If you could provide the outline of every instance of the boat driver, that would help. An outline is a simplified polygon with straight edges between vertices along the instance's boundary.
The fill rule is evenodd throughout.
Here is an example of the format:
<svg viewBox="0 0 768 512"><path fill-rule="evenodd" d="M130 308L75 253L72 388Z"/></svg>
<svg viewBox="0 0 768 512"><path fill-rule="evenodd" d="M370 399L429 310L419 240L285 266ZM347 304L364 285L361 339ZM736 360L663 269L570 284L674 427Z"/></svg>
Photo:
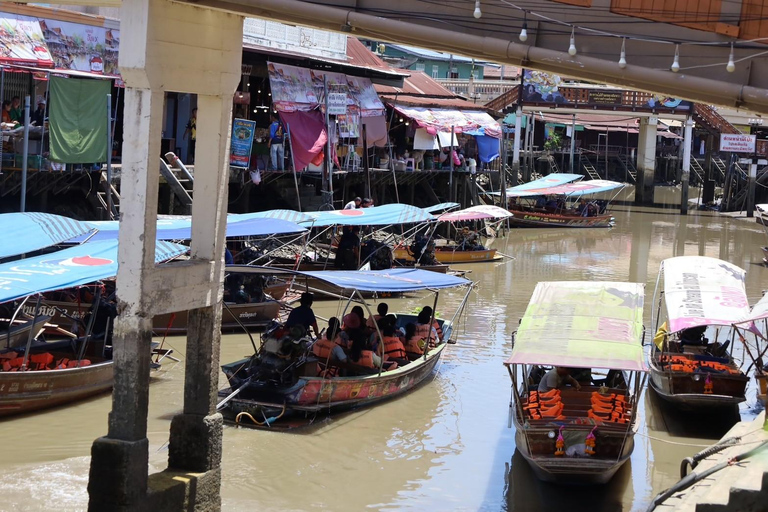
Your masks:
<svg viewBox="0 0 768 512"><path fill-rule="evenodd" d="M314 331L315 337L319 337L319 331L316 318L311 307L314 299L313 294L309 292L303 292L300 298L300 306L292 310L285 323L285 328L288 329L296 325L300 325L304 327L306 333L310 334L310 326Z"/></svg>
<svg viewBox="0 0 768 512"><path fill-rule="evenodd" d="M537 390L540 392L546 392L555 389L562 389L565 385L569 384L579 390L581 389L581 386L575 378L571 376L571 369L566 367L559 367L555 366L542 377Z"/></svg>

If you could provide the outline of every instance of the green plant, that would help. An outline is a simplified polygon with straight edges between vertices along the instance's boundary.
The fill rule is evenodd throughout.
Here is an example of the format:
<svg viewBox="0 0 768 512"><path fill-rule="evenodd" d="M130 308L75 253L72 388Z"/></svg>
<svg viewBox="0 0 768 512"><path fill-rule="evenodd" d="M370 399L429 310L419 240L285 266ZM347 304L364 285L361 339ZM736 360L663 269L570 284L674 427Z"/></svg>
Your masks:
<svg viewBox="0 0 768 512"><path fill-rule="evenodd" d="M555 132L552 132L544 144L544 149L549 151L559 149L561 145L562 139L561 135Z"/></svg>

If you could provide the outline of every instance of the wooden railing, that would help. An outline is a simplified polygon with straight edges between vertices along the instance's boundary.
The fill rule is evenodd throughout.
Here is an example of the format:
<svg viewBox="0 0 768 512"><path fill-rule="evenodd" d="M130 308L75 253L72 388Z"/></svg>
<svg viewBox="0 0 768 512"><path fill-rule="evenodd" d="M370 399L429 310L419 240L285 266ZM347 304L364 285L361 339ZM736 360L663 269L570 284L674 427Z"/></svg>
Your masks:
<svg viewBox="0 0 768 512"><path fill-rule="evenodd" d="M741 132L718 113L712 106L703 104L694 104L693 114L697 122L704 124L708 130L718 133L737 134Z"/></svg>
<svg viewBox="0 0 768 512"><path fill-rule="evenodd" d="M517 104L519 98L520 86L515 87L510 89L485 104L486 108L497 111L502 111L506 108Z"/></svg>

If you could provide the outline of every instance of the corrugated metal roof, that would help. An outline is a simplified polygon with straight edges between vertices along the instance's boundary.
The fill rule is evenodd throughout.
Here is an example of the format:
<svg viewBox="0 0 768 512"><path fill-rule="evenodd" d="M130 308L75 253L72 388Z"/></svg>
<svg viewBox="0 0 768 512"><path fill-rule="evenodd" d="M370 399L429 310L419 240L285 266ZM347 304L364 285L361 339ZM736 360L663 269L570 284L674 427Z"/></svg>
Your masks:
<svg viewBox="0 0 768 512"><path fill-rule="evenodd" d="M375 84L376 91L380 94L394 95L397 94L401 96L406 95L424 95L434 97L453 98L457 98L458 96L424 73L419 71L411 71L409 77L405 78L403 88Z"/></svg>
<svg viewBox="0 0 768 512"><path fill-rule="evenodd" d="M456 63L469 63L473 62L473 59L456 55L452 55L448 53L439 52L411 46L398 44L392 44L390 43L386 45L394 49L425 59L443 61L452 61ZM474 63L480 63L480 61L475 60Z"/></svg>

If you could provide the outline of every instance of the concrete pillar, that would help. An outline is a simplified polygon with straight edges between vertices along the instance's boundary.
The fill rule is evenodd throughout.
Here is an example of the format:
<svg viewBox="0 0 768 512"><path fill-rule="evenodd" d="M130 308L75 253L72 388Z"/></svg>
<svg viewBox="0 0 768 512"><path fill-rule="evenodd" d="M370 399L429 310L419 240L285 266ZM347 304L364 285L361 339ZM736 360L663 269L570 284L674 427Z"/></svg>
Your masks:
<svg viewBox="0 0 768 512"><path fill-rule="evenodd" d="M217 382L228 175L228 161L232 97L240 79L243 17L165 0L133 0L122 5L121 36L131 44L122 44L118 63L126 85L121 217L118 259L119 316L115 326L114 346L115 383L107 436L94 441L89 482L90 510L220 509L220 470L222 419L215 411ZM164 96L167 91L194 94L198 97L198 127L190 260L156 267L154 262L158 193L160 143ZM190 309L183 412L172 421L168 471L148 477L147 421L151 330L153 315Z"/></svg>
<svg viewBox="0 0 768 512"><path fill-rule="evenodd" d="M687 215L688 211L689 185L690 179L690 166L692 143L692 133L693 121L690 115L689 115L685 122L683 148L682 174L681 179L681 215Z"/></svg>
<svg viewBox="0 0 768 512"><path fill-rule="evenodd" d="M656 159L657 118L644 117L640 119L638 143L637 166L638 171L635 195L635 203L639 205L652 205L654 201L654 179Z"/></svg>

